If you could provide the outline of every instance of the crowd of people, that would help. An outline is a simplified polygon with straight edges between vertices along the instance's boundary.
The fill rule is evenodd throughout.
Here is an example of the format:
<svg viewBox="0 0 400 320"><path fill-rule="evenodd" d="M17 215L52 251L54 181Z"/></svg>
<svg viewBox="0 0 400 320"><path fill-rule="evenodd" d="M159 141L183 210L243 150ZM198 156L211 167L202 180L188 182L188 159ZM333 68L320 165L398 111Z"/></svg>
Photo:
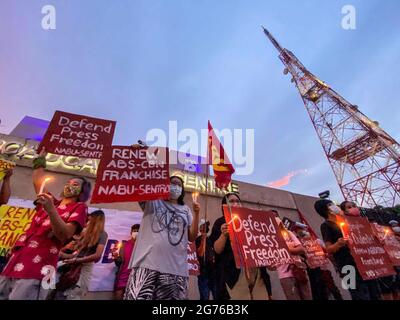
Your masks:
<svg viewBox="0 0 400 320"><path fill-rule="evenodd" d="M293 259L292 263L269 267L237 269L226 219L223 213L224 204L233 207L243 205L238 193L228 193L222 198L221 205L222 214L210 227L210 222L200 218L201 206L196 200L190 208L185 202L185 189L183 180L177 176L170 176L170 199L139 202L144 214L141 223L132 226L130 237L113 248L112 257L117 268L114 291L114 298L118 300L188 300L188 277L187 250L189 242L195 242L200 269L197 281L200 300L230 300L232 291L242 276L246 279L251 298L256 280L260 279L265 287L266 299L274 300L270 272L277 272L282 290L287 300L343 300L342 295L328 267L310 268L307 262L306 252L299 239L310 237L309 226L298 224L290 230L283 224L279 212L273 209L277 223ZM47 190L41 190L46 168L46 153L44 148L33 161L33 186L37 195L35 202L36 213L27 232L18 239L8 256L1 261L0 290L0 299L21 300L73 300L82 299L87 295L94 265L102 257L108 237L105 228L105 214L101 209L88 213L87 203L91 193L91 184L83 177L71 178L65 185L58 197ZM345 201L339 207L327 198L315 202L315 210L324 220L321 226L322 239L320 243L326 255L332 262L339 276L343 277L343 266L353 266L356 271L356 286L348 290L353 300L399 299L399 269L396 276L366 281L362 279L339 224L338 217L343 215L360 216L360 210L353 202ZM3 180L0 196L0 204L7 204L11 193L10 182L12 174L11 169ZM52 269L56 271L55 287L45 287L42 280L50 274ZM397 221L392 221L393 230L398 227Z"/></svg>

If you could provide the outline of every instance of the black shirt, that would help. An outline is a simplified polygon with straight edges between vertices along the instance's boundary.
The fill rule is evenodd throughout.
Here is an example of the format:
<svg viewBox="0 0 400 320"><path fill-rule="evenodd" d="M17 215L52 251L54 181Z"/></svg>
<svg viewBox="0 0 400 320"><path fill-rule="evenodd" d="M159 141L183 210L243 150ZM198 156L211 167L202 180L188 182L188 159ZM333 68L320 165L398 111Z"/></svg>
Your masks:
<svg viewBox="0 0 400 320"><path fill-rule="evenodd" d="M235 261L229 238L227 240L224 249L220 254L215 253L215 263L217 288L218 300L223 299L229 299L229 295L227 296L226 284L232 289L238 280L240 273L240 269L236 268ZM225 222L225 217L219 217L214 223L210 237L211 243L213 247L215 242L221 235L221 227Z"/></svg>
<svg viewBox="0 0 400 320"><path fill-rule="evenodd" d="M338 225L331 221L326 220L320 227L321 232L324 242L330 242L331 244L335 244L339 238L343 238L343 235ZM354 260L348 247L349 246L343 246L336 252L333 255L334 260L336 269L340 273L342 269L345 265L349 265L356 266Z"/></svg>
<svg viewBox="0 0 400 320"><path fill-rule="evenodd" d="M205 259L202 257L198 256L198 259L200 267L200 274L204 276L209 276L212 272L214 268L215 255L214 251L213 246L209 237L206 238ZM198 236L195 241L196 246L197 250L199 248L201 244L202 236Z"/></svg>

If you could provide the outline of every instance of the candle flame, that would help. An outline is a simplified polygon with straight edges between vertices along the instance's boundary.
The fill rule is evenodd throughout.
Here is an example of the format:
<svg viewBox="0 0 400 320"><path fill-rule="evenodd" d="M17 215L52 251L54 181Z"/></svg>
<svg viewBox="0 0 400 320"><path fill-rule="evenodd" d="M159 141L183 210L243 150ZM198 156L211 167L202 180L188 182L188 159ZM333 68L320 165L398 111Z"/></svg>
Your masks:
<svg viewBox="0 0 400 320"><path fill-rule="evenodd" d="M345 223L343 222L341 223L340 224L341 227L345 226Z"/></svg>

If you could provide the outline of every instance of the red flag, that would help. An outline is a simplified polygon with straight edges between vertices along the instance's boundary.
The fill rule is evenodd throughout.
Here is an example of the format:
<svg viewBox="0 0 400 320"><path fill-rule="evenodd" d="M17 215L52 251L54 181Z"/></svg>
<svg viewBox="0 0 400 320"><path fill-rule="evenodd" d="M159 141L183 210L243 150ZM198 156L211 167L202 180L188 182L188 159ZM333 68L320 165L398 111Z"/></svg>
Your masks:
<svg viewBox="0 0 400 320"><path fill-rule="evenodd" d="M235 171L235 170L226 154L222 145L219 140L216 136L212 127L210 121L208 121L208 164L212 165L214 173L215 178L216 186L221 189L226 189L229 185L231 181L231 176Z"/></svg>

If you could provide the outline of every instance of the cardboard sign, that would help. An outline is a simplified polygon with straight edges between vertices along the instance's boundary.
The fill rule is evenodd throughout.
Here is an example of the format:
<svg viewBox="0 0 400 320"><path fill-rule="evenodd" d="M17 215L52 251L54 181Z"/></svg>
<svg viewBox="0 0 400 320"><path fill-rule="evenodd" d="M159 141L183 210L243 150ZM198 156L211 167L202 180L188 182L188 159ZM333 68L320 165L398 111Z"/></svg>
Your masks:
<svg viewBox="0 0 400 320"><path fill-rule="evenodd" d="M0 159L0 181L3 180L8 170L13 169L16 165L16 163L4 159Z"/></svg>
<svg viewBox="0 0 400 320"><path fill-rule="evenodd" d="M298 238L304 248L306 252L306 262L309 268L313 269L323 267L327 265L328 264L328 260L326 255L317 238L316 238L312 235L311 234L308 238L302 237Z"/></svg>
<svg viewBox="0 0 400 320"><path fill-rule="evenodd" d="M194 242L189 242L188 245L188 256L187 261L188 259L188 265L189 275L196 276L200 275L200 267L197 255L196 246Z"/></svg>
<svg viewBox="0 0 400 320"><path fill-rule="evenodd" d="M264 267L274 267L278 265L292 263L293 261L286 243L281 233L273 212L269 212L239 207L230 207L224 206L224 215L228 225L229 234L237 268L247 267L245 268Z"/></svg>
<svg viewBox="0 0 400 320"><path fill-rule="evenodd" d="M87 158L100 159L104 151L112 145L113 138L116 122L112 121L68 113L60 111L56 111L43 139L38 148L39 152L45 146L46 151L50 153L67 156L73 156L81 158Z"/></svg>
<svg viewBox="0 0 400 320"><path fill-rule="evenodd" d="M35 209L18 207L14 206L4 205L0 207L0 256L6 256L10 250L14 245L20 236L23 234L29 229L32 219L36 213Z"/></svg>
<svg viewBox="0 0 400 320"><path fill-rule="evenodd" d="M375 236L368 219L361 217L354 217L346 216L345 219L347 223L349 232L349 247L358 269L361 275L364 280L369 280L396 274L390 259L384 248L379 242Z"/></svg>
<svg viewBox="0 0 400 320"><path fill-rule="evenodd" d="M95 185L91 201L91 203L101 203L124 202L142 201L169 198L169 155L168 148L152 147L112 146L104 151L103 157L100 162Z"/></svg>
<svg viewBox="0 0 400 320"><path fill-rule="evenodd" d="M371 223L371 226L376 236L388 254L390 259L394 266L400 266L400 242L397 238L393 232L390 227L385 227L375 223Z"/></svg>

